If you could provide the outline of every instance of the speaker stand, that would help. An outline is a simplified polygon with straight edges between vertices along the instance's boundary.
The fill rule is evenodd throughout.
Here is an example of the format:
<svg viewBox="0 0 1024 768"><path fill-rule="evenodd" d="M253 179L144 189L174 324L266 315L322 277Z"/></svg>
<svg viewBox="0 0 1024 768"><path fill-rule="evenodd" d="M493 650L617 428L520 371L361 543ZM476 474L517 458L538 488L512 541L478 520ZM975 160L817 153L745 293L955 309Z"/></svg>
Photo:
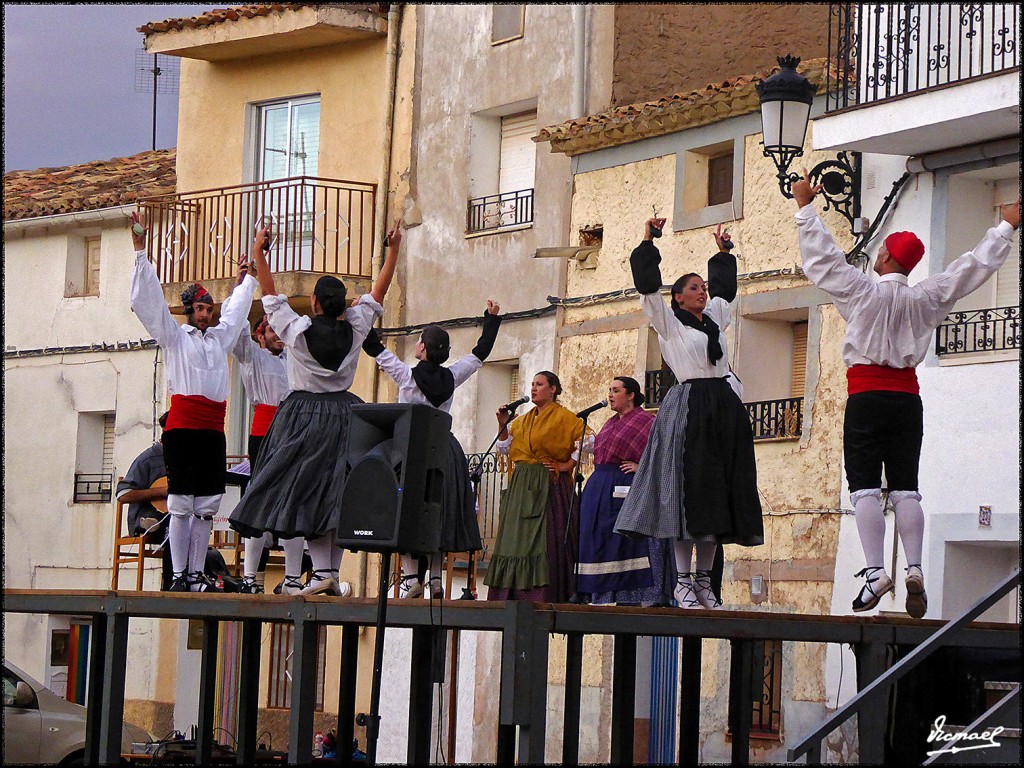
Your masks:
<svg viewBox="0 0 1024 768"><path fill-rule="evenodd" d="M371 690L370 712L367 717L367 766L375 766L380 723L379 709L387 609L388 593L392 561L392 553L388 551L383 553L380 577L374 650L374 663Z"/></svg>
<svg viewBox="0 0 1024 768"><path fill-rule="evenodd" d="M583 432L580 440L579 455L575 477L577 517L576 533L577 533L574 557L574 572L573 591L567 601L571 604L579 604L581 600L579 589L580 528L580 524L582 501L582 495L585 478L579 470L579 466L583 459L583 444L586 438L588 416L582 417L583 425ZM570 506L566 527L565 544L568 545L568 539L572 523L572 502Z"/></svg>

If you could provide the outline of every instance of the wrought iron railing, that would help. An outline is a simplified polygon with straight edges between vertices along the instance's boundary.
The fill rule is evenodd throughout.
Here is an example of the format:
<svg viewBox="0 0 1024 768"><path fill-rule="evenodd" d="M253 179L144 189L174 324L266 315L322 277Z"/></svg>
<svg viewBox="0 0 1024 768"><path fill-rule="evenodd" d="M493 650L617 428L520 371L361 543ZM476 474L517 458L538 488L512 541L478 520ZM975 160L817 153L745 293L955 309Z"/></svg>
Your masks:
<svg viewBox="0 0 1024 768"><path fill-rule="evenodd" d="M534 189L517 191L469 199L467 210L467 233L474 233L512 226L532 223L534 218Z"/></svg>
<svg viewBox="0 0 1024 768"><path fill-rule="evenodd" d="M74 494L73 499L74 503L107 503L112 499L112 474L94 473L76 473L74 477Z"/></svg>
<svg viewBox="0 0 1024 768"><path fill-rule="evenodd" d="M874 102L1009 70L1020 66L1018 46L1019 12L1016 3L831 3L828 39L828 56L836 68L834 80L830 80L826 98L826 112Z"/></svg>
<svg viewBox="0 0 1024 768"><path fill-rule="evenodd" d="M744 403L750 417L755 440L798 437L802 434L803 398L786 398ZM675 376L670 370L656 369L645 372L645 407L651 408L659 407L669 389L678 382Z"/></svg>
<svg viewBox="0 0 1024 768"><path fill-rule="evenodd" d="M943 356L1005 350L1019 350L1021 335L1019 306L1009 307L963 311L950 313L936 331L936 355Z"/></svg>
<svg viewBox="0 0 1024 768"><path fill-rule="evenodd" d="M750 416L755 440L764 439L799 437L802 433L802 418L803 398L786 398L782 399L750 402L744 404Z"/></svg>
<svg viewBox="0 0 1024 768"><path fill-rule="evenodd" d="M363 277L371 276L376 185L305 176L149 198L140 203L150 224L147 247L162 283L205 281L236 276L239 253L249 254L256 229L267 223L273 227L273 238L267 261L274 272L330 273Z"/></svg>
<svg viewBox="0 0 1024 768"><path fill-rule="evenodd" d="M493 452L488 454L476 453L466 454L471 474L476 470L480 470L480 481L477 493L477 514L483 546L480 560L487 561L497 535L499 517L501 492L507 487L508 481L506 458Z"/></svg>

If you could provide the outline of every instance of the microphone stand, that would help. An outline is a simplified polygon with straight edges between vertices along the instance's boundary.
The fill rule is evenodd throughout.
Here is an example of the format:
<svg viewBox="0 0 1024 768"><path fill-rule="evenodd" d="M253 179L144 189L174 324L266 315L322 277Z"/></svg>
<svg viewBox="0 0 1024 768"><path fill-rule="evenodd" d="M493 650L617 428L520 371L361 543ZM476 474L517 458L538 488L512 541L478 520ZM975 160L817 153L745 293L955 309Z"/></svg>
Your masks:
<svg viewBox="0 0 1024 768"><path fill-rule="evenodd" d="M583 430L580 441L579 456L575 478L576 490L577 530L577 536L574 557L574 590L568 601L571 604L577 604L581 602L578 588L579 574L580 539L579 520L581 512L582 489L585 478L579 470L583 457L583 446L586 438L587 422L590 414L586 413L582 418L583 424ZM568 547L568 537L572 520L572 505L571 503L567 519L565 539Z"/></svg>

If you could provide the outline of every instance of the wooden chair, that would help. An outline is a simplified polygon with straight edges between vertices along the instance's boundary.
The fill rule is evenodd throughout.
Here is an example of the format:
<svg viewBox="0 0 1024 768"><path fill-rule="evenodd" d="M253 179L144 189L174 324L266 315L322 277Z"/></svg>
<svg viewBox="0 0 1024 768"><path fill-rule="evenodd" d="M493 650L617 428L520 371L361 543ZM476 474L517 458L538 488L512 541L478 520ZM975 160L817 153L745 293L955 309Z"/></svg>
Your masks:
<svg viewBox="0 0 1024 768"><path fill-rule="evenodd" d="M121 533L127 525L126 504L119 498L116 502L116 512L114 520L113 557L111 590L118 590L120 566L125 565L135 565L137 571L136 590L142 592L145 560L153 558L161 559L163 555L162 534L136 535Z"/></svg>

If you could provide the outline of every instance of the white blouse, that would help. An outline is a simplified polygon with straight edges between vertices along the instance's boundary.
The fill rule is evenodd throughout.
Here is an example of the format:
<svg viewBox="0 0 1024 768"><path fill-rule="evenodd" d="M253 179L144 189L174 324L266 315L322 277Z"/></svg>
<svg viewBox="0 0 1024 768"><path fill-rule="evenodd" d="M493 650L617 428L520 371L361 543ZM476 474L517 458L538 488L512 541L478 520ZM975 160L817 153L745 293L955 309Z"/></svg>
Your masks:
<svg viewBox="0 0 1024 768"><path fill-rule="evenodd" d="M250 402L254 405L263 404L277 406L287 397L289 390L287 367L288 352L287 348L277 355L262 347L245 332L239 334L238 340L233 350L233 354L239 363L242 382Z"/></svg>
<svg viewBox="0 0 1024 768"><path fill-rule="evenodd" d="M699 378L720 378L729 375L729 354L724 331L731 325L731 305L720 297L710 298L703 312L717 323L720 330L719 339L723 352L722 357L714 365L709 362L707 351L708 336L702 331L682 324L676 317L672 309L658 291L650 294L641 294L640 299L644 313L650 320L658 335L662 356L679 382Z"/></svg>
<svg viewBox="0 0 1024 768"><path fill-rule="evenodd" d="M354 306L347 308L343 317L351 324L353 331L352 347L337 371L324 369L309 352L303 333L311 326L312 322L308 316L297 314L289 305L285 295L264 296L262 302L271 326L290 350L287 362L289 388L293 391L302 391L320 393L344 391L350 388L354 380L362 343L365 339L376 317L382 315L384 308L368 293L362 295Z"/></svg>
<svg viewBox="0 0 1024 768"><path fill-rule="evenodd" d="M146 257L146 250L137 251L130 289L130 305L144 326L163 350L169 394L198 395L215 402L225 402L229 391L228 356L247 320L257 282L252 276L246 276L222 304L219 322L203 332L189 324L180 324L172 317L165 300L162 287L153 266Z"/></svg>
<svg viewBox="0 0 1024 768"><path fill-rule="evenodd" d="M911 286L906 275L892 273L878 277L864 273L848 262L812 205L800 208L796 215L804 273L813 283L831 295L836 308L848 324L842 355L847 367L864 364L884 365L895 368L913 368L921 363L932 344L932 333L960 299L978 288L1003 265L1011 250L1013 227L1005 221L990 229L975 249L960 256L942 272L931 276Z"/></svg>
<svg viewBox="0 0 1024 768"><path fill-rule="evenodd" d="M412 367L402 361L392 351L386 350L375 358L378 365L395 381L399 388L398 399L399 403L431 404L417 386L412 374ZM455 388L459 387L483 366L483 362L471 353L453 362L448 368L453 373ZM450 398L439 407L443 412L450 413L454 398Z"/></svg>

